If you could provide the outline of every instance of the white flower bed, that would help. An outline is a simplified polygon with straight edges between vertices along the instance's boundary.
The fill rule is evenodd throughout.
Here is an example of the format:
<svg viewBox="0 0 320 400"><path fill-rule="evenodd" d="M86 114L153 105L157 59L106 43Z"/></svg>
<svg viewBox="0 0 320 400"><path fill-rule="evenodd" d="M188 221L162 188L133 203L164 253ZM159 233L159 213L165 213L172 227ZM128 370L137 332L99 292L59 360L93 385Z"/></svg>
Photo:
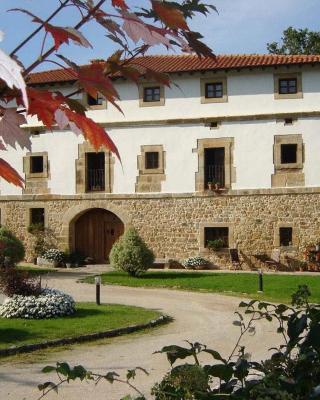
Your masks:
<svg viewBox="0 0 320 400"><path fill-rule="evenodd" d="M38 319L55 318L73 314L75 311L75 303L73 298L69 295L57 290L45 288L39 296L29 296L15 295L9 298L5 299L4 303L0 307L0 316L7 318L17 318Z"/></svg>
<svg viewBox="0 0 320 400"><path fill-rule="evenodd" d="M187 269L197 269L208 265L209 263L207 260L199 256L194 256L196 257L190 257L186 259L182 262L182 265Z"/></svg>

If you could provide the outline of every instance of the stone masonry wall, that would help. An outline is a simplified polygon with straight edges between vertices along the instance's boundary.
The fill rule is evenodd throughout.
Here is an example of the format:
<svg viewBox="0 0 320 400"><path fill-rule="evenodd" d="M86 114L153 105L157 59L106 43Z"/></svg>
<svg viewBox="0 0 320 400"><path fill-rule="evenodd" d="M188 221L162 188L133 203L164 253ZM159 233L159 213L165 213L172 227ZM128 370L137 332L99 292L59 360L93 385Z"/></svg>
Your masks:
<svg viewBox="0 0 320 400"><path fill-rule="evenodd" d="M316 242L320 237L320 192L310 192L301 193L237 194L203 195L188 194L184 195L138 195L124 196L103 194L75 196L42 196L2 198L0 202L2 223L18 235L25 242L28 260L32 255L32 235L27 233L29 207L45 207L46 223L56 238L60 248L64 251L68 246L72 247L72 224L80 214L91 208L104 208L116 214L124 222L125 226L133 225L140 233L148 245L154 250L156 257L180 259L201 254L219 267L226 266L227 252L210 253L202 244L204 226L229 226L230 237L229 244L231 248L236 246L246 255L269 252L277 245L277 234L280 226L293 226L295 242L290 250L300 259L306 244Z"/></svg>

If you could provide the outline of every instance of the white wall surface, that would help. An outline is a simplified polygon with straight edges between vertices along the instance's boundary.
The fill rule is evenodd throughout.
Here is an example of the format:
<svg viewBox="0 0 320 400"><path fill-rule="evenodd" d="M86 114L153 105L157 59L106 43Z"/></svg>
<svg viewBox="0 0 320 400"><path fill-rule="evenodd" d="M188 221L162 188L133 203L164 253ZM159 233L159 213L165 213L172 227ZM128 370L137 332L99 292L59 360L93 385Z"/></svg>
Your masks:
<svg viewBox="0 0 320 400"><path fill-rule="evenodd" d="M271 188L271 176L274 172L273 157L274 135L301 134L303 138L305 154L304 172L306 186L320 186L320 117L301 118L292 125L284 126L283 121L272 120L225 122L217 129L210 129L201 124L138 126L107 129L121 154L123 169L117 160L114 172L114 193L134 193L137 174L137 157L141 152L141 145L162 145L166 154L166 179L162 184L162 192L174 193L195 191L195 174L198 169L198 155L191 150L197 147L197 140L205 138L234 137L234 166L236 170L236 182L231 185L233 189L264 188ZM273 72L264 71L240 72L228 72L228 103L200 104L200 76L201 75L174 77L175 82L179 84L179 88L165 89L165 106L155 107L139 107L138 92L136 85L122 81L117 81L116 85L122 99L121 106L126 116L123 116L109 104L106 110L89 111L88 115L98 122L132 121L183 118L214 117L223 116L299 112L303 111L311 112L320 110L320 72L319 67L305 70L302 75L303 99L275 100L273 92ZM55 131L32 137L32 152L47 151L49 156L50 176L48 183L52 194L75 194L75 161L78 156L78 146L84 139L66 131ZM23 157L27 151L19 148L0 152L0 156L16 168L19 173L23 176ZM0 190L1 195L21 194L21 190L1 179ZM33 118L29 120L30 126L38 125L37 119ZM64 92L69 92L68 88L63 88ZM201 76L207 78L209 73Z"/></svg>
<svg viewBox="0 0 320 400"><path fill-rule="evenodd" d="M134 193L136 178L138 174L137 161L137 156L141 154L141 145L157 145L162 144L165 152L166 179L162 184L162 192L174 193L193 192L195 188L195 174L198 169L197 153L191 151L197 147L197 139L234 137L234 166L236 170L236 182L232 184L232 189L263 188L271 188L271 176L274 172L273 157L274 135L302 134L305 151L305 158L304 169L306 186L320 186L320 118L311 118L297 121L291 126L284 126L283 122L269 121L264 121L223 123L218 129L210 129L202 125L156 126L110 129L109 133L116 144L121 156L123 169L117 159L114 171L114 193ZM78 156L78 144L83 141L83 137L78 137L71 132L54 131L32 138L32 148L33 152L48 151L50 173L49 184L52 194L75 194L75 161ZM26 152L20 149L4 152L0 155L14 166L22 174L22 159ZM1 195L17 194L21 193L20 189L14 187L1 180Z"/></svg>

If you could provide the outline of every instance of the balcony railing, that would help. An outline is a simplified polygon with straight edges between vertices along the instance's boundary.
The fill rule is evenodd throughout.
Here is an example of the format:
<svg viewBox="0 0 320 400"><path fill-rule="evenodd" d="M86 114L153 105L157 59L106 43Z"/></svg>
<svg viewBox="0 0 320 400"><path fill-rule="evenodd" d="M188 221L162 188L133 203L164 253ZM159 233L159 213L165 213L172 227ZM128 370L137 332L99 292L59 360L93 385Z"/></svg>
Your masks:
<svg viewBox="0 0 320 400"><path fill-rule="evenodd" d="M104 191L105 189L105 170L103 169L89 169L87 172L87 191Z"/></svg>
<svg viewBox="0 0 320 400"><path fill-rule="evenodd" d="M225 185L225 166L223 165L207 165L205 169L205 174L206 180L205 184L207 185L208 182L218 183L222 189Z"/></svg>

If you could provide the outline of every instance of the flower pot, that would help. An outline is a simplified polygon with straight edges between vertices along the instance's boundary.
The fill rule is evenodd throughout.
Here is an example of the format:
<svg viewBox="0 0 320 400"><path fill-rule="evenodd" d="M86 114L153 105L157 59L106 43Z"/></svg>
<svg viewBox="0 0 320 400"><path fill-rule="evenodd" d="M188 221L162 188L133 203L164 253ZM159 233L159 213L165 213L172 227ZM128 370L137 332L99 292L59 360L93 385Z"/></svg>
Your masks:
<svg viewBox="0 0 320 400"><path fill-rule="evenodd" d="M214 188L214 184L212 183L208 183L208 190L213 190Z"/></svg>
<svg viewBox="0 0 320 400"><path fill-rule="evenodd" d="M66 263L66 268L71 268L72 264L70 263Z"/></svg>

